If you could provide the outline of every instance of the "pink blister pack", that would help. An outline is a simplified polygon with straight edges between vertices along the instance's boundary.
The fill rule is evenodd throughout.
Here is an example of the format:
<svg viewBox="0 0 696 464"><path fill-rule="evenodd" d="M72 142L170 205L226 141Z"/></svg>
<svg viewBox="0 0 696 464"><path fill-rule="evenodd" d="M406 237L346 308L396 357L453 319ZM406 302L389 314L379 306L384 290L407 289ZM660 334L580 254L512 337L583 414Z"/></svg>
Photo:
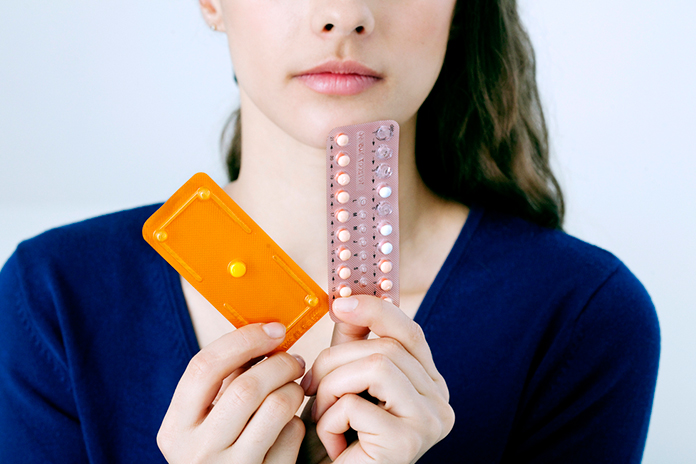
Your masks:
<svg viewBox="0 0 696 464"><path fill-rule="evenodd" d="M329 134L327 141L327 182L329 294L330 303L337 298L358 294L375 295L399 306L399 226L398 191L398 156L399 126L394 120L385 120L335 128Z"/></svg>

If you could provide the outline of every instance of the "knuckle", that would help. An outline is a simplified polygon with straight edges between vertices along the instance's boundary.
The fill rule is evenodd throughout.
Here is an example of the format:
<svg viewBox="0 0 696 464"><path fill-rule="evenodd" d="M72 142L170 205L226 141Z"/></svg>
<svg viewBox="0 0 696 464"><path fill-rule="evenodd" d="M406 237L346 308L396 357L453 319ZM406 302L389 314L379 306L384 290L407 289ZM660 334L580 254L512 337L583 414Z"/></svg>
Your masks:
<svg viewBox="0 0 696 464"><path fill-rule="evenodd" d="M231 385L227 389L224 395L229 395L232 405L242 405L257 400L259 392L260 382L253 375L248 375L246 376L241 376L233 381Z"/></svg>
<svg viewBox="0 0 696 464"><path fill-rule="evenodd" d="M425 342L425 336L422 328L417 322L412 322L409 327L408 335L408 339L411 343L415 344L419 344Z"/></svg>
<svg viewBox="0 0 696 464"><path fill-rule="evenodd" d="M374 353L369 355L366 360L368 369L372 371L380 371L385 369L391 362L387 356L381 353Z"/></svg>
<svg viewBox="0 0 696 464"><path fill-rule="evenodd" d="M299 370L299 365L296 359L290 355L286 353L279 353L274 356L276 362L282 363L281 364L282 371L287 374L285 375L290 375L294 376Z"/></svg>
<svg viewBox="0 0 696 464"><path fill-rule="evenodd" d="M189 363L190 374L195 378L199 379L207 376L213 371L218 360L215 355L208 351L202 350L193 357Z"/></svg>
<svg viewBox="0 0 696 464"><path fill-rule="evenodd" d="M294 389L282 389L274 392L269 395L264 402L265 408L270 416L277 419L287 420L293 416L298 408L300 402Z"/></svg>
<svg viewBox="0 0 696 464"><path fill-rule="evenodd" d="M397 340L393 338L386 337L378 339L380 345L381 351L386 354L395 355L404 351L403 345Z"/></svg>

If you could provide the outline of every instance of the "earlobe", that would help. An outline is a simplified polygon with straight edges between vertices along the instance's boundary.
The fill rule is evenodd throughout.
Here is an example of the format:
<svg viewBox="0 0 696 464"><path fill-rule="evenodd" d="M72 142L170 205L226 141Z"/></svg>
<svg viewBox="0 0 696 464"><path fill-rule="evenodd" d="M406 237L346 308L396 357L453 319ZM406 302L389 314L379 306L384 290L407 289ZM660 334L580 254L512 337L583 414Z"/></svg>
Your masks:
<svg viewBox="0 0 696 464"><path fill-rule="evenodd" d="M203 18L212 30L217 31L225 31L224 24L222 18L222 11L220 3L220 0L199 0L199 3Z"/></svg>

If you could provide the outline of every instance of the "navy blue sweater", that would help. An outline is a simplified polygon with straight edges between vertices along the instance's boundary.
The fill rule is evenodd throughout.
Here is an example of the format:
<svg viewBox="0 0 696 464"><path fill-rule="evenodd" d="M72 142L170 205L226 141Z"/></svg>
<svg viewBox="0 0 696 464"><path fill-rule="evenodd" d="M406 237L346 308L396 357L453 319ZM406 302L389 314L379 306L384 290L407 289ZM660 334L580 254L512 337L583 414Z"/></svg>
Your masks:
<svg viewBox="0 0 696 464"><path fill-rule="evenodd" d="M657 317L648 294L627 268L613 255L559 232L545 229L516 218L474 207L457 241L417 313L416 320L424 329L438 368L447 381L457 421L450 435L427 453L420 462L514 463L639 463L645 443L657 373L660 341ZM0 273L0 463L90 462L95 463L151 463L164 461L154 440L177 383L191 357L199 350L177 273L142 240L141 227L157 205L109 215L56 229L21 244Z"/></svg>

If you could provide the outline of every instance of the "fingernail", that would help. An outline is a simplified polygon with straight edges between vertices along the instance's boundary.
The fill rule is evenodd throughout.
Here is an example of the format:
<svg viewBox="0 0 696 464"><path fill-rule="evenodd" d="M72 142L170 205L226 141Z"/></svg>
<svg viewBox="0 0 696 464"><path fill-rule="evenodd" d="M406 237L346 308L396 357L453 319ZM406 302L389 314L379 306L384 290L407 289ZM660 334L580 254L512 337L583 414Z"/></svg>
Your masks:
<svg viewBox="0 0 696 464"><path fill-rule="evenodd" d="M358 300L355 298L349 297L351 298L337 298L333 303L332 307L334 311L345 312L352 312L358 305Z"/></svg>
<svg viewBox="0 0 696 464"><path fill-rule="evenodd" d="M294 357L301 366L303 371L306 365L305 361L301 356L293 354L292 356Z"/></svg>
<svg viewBox="0 0 696 464"><path fill-rule="evenodd" d="M312 370L310 369L305 375L300 384L300 385L306 393L308 389L311 384L312 376Z"/></svg>
<svg viewBox="0 0 696 464"><path fill-rule="evenodd" d="M282 324L277 322L274 322L263 325L262 327L265 333L271 338L276 339L284 337L286 332L286 327Z"/></svg>

